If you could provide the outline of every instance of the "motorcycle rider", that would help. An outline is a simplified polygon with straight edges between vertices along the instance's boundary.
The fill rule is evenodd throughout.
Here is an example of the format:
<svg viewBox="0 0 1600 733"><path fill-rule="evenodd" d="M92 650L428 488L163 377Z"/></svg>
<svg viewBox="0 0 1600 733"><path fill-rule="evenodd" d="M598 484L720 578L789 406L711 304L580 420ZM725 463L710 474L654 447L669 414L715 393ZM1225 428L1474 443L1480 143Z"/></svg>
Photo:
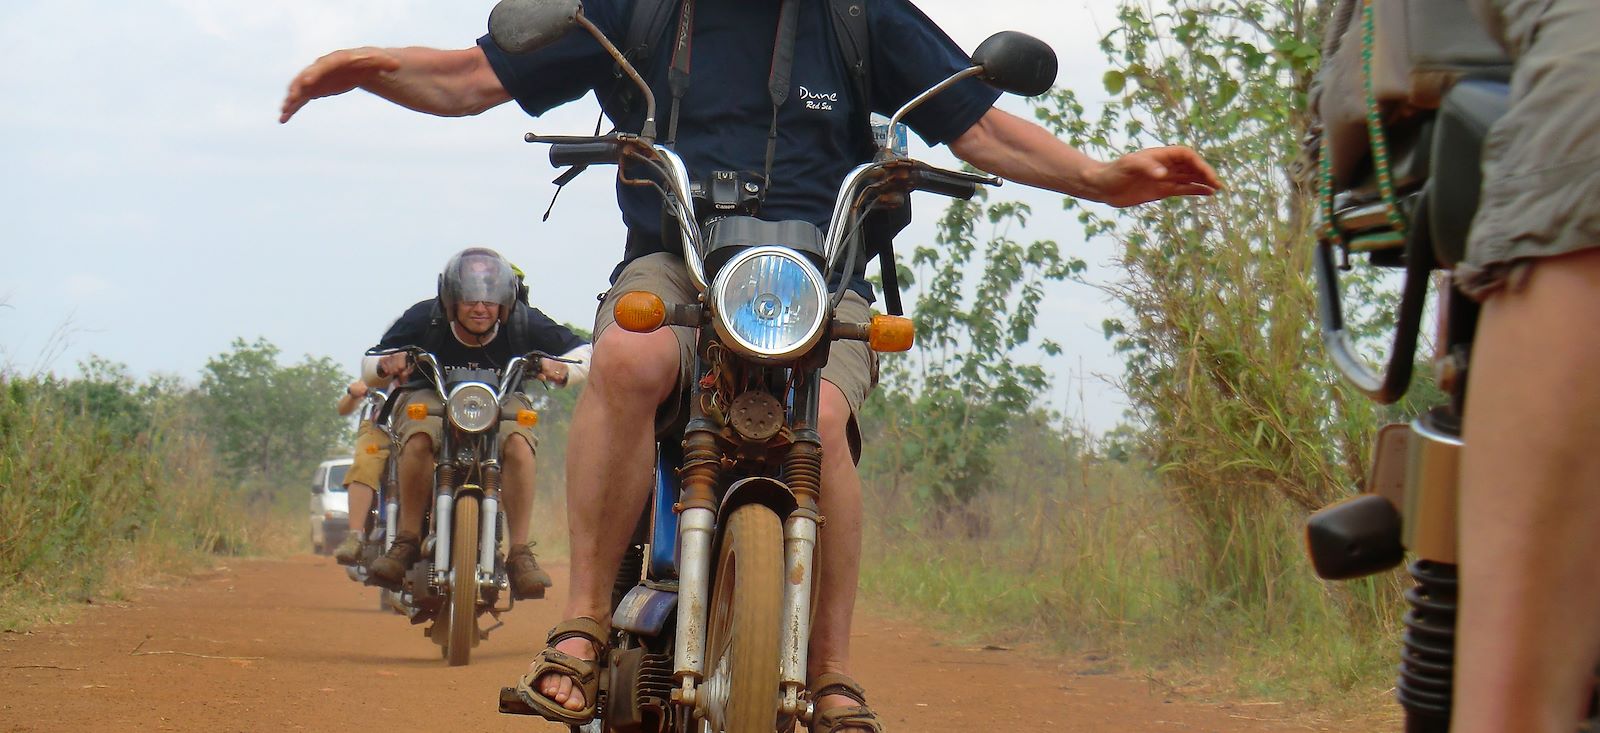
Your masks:
<svg viewBox="0 0 1600 733"><path fill-rule="evenodd" d="M362 406L352 466L343 478L348 497L349 531L334 553L335 560L341 565L355 565L358 560L366 529L365 522L376 494L375 487L380 484L390 453L390 436L374 423L381 406L367 399L369 386L359 378L349 385L336 403L336 412L342 416L348 416Z"/></svg>
<svg viewBox="0 0 1600 733"><path fill-rule="evenodd" d="M681 261L661 238L660 200L651 191L619 186L619 203L630 231L624 256L597 314L594 374L573 415L567 465L572 576L566 616L540 657L537 689L548 705L579 713L593 708L593 668L610 614L610 588L635 520L617 511L642 506L649 487L656 429L671 420L694 363L692 334L684 328L637 334L611 326L611 297L632 290L650 290L672 304L694 296ZM849 168L870 158L871 134L849 91L851 82L838 58L824 3L808 3L798 16L790 100L775 110L768 97L768 65L749 61L773 57L780 1L699 0L692 16L694 78L682 100L674 147L697 176L713 170L761 170L769 130L778 140L761 217L805 220L825 227L838 186ZM613 60L583 32L574 32L547 48L517 58L506 55L485 36L472 49L355 48L324 55L294 78L280 112L284 123L310 100L362 88L410 109L443 116L474 115L513 99L533 116L594 90L614 115ZM978 168L1018 182L1123 207L1178 195L1207 195L1221 185L1212 169L1188 147L1165 147L1134 152L1110 162L1095 161L1034 124L993 107L999 92L970 78L939 95L906 118L913 130ZM860 478L853 458L860 450L855 415L872 386L876 356L858 341L833 344L818 412L823 450L821 509L829 521L820 529L817 608L808 659L818 732L879 731L882 727L849 674L849 630L858 579L861 536ZM967 55L908 0L863 1L870 31L873 111L888 112L969 63ZM621 42L630 4L627 0L585 0L584 15L615 42ZM672 44L660 43L640 67L659 100L668 98L665 69ZM872 292L859 267L839 317L865 321Z"/></svg>
<svg viewBox="0 0 1600 733"><path fill-rule="evenodd" d="M1460 473L1460 603L1452 732L1514 731L1569 733L1576 729L1600 654L1600 455L1600 341L1594 334L1600 311L1600 34L1600 4L1590 0L1473 0L1474 10L1514 61L1509 112L1493 126L1485 149L1483 193L1457 283L1483 304L1471 358Z"/></svg>
<svg viewBox="0 0 1600 733"><path fill-rule="evenodd" d="M580 384L588 373L590 344L519 299L520 283L509 263L496 252L485 248L469 248L451 257L439 278L438 297L417 302L395 321L371 352L418 345L436 356L442 369L502 369L515 357L536 350L578 361L571 364L543 359L539 373L528 376L559 386ZM421 372L414 372L404 352L368 357L363 361L363 377L370 386L394 379L404 384L394 403L393 430L401 447L398 466L400 509L397 531L388 553L374 561L370 572L380 583L398 587L407 569L419 559L423 511L431 496L436 449L444 423L437 415L415 420L406 414L406 405L423 403L436 413L440 398ZM551 583L549 575L539 567L528 536L534 495L534 463L537 441L530 428L513 421L501 421L502 501L507 517L511 548L505 561L514 598L539 598ZM512 398L530 409L527 397L519 392Z"/></svg>

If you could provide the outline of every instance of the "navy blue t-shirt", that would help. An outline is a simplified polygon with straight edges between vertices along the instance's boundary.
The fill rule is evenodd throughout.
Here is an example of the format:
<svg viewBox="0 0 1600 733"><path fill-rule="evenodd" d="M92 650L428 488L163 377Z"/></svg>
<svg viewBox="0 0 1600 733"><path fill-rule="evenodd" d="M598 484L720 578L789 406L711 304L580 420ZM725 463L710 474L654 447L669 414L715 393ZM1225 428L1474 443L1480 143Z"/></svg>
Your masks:
<svg viewBox="0 0 1600 733"><path fill-rule="evenodd" d="M780 2L776 0L696 0L691 58L691 85L680 105L676 149L695 180L705 180L712 171L762 171L773 109L768 86ZM837 44L826 0L800 0L790 94L778 116L778 140L767 194L759 215L765 220L805 220L826 230L838 188L848 171L869 159L871 131L862 124ZM908 0L869 0L865 3L871 40L870 95L875 112L886 115L945 77L970 65L969 56ZM614 90L614 61L586 31L576 27L556 43L530 54L515 57L500 50L486 35L478 41L502 85L528 114L536 116L594 90L603 96ZM949 143L962 135L990 109L1000 92L975 79L967 79L914 110L905 121L929 144ZM629 230L659 244L661 228L661 201L654 188L618 185L618 202ZM656 96L659 132L665 136L671 95L667 80L672 50L669 36L654 42L653 57L639 69ZM622 44L632 7L631 0L585 0L583 14L615 43ZM613 120L618 129L637 131L640 120ZM614 105L601 98L608 115L615 115Z"/></svg>

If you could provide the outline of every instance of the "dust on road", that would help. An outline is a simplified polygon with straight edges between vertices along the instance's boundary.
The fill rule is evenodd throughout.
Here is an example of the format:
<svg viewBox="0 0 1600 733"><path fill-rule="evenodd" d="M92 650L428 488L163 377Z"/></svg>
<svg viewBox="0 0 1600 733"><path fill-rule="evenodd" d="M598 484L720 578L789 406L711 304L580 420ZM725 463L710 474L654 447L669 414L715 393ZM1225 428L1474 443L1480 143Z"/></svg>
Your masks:
<svg viewBox="0 0 1600 733"><path fill-rule="evenodd" d="M394 730L563 732L562 726L495 713L497 691L521 674L561 609L560 587L545 601L520 603L488 640L475 649L469 667L448 668L434 644L401 617L377 611L376 590L355 585L327 558L305 556L284 560L239 560L165 589L148 589L131 603L90 607L72 624L44 627L28 635L0 634L0 731L331 731ZM943 645L932 633L868 613L859 613L852 643L855 670L891 733L978 731L1112 733L1139 731L1281 733L1348 728L1312 723L1279 705L1213 704L1170 698L1146 681L1097 672L1092 661ZM552 576L564 580L566 567L551 566Z"/></svg>

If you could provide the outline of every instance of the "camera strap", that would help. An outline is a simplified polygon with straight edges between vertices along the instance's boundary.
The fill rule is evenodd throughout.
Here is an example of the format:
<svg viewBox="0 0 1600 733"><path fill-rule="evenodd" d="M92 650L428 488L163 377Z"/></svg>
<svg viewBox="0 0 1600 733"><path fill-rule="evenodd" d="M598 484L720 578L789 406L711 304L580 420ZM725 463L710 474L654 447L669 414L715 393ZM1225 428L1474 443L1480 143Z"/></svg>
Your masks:
<svg viewBox="0 0 1600 733"><path fill-rule="evenodd" d="M769 127L763 174L763 200L771 184L770 180L778 134L778 114L789 95L796 42L799 6L799 0L781 0L778 23L775 33L773 58L770 66L768 90L772 105L772 115ZM684 0L674 41L668 80L672 97L669 111L667 145L675 144L680 104L690 86L694 0Z"/></svg>

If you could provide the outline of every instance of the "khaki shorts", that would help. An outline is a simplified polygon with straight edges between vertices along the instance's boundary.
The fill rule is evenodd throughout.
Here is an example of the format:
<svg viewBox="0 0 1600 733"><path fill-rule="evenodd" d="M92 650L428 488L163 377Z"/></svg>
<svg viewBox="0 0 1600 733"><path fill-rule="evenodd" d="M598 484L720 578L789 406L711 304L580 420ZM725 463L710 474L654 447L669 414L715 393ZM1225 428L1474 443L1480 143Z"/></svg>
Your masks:
<svg viewBox="0 0 1600 733"><path fill-rule="evenodd" d="M599 344L601 334L615 322L612 304L613 297L632 291L652 292L669 304L686 304L697 302L697 294L682 258L676 254L654 253L639 258L629 263L618 276L612 288L602 296L597 312L594 330L594 343ZM823 368L821 377L839 388L849 405L851 416L847 429L853 454L859 460L861 444L857 415L867 396L876 385L878 377L878 357L862 341L835 341L830 347L829 361ZM677 340L679 351L678 393L685 392L694 378L696 338L695 328L671 327ZM847 290L837 310L838 316L847 321L866 322L871 318L870 304L858 293ZM672 398L659 407L657 414L657 433L662 434L672 429L679 418L680 399Z"/></svg>
<svg viewBox="0 0 1600 733"><path fill-rule="evenodd" d="M359 425L352 465L345 476L343 484L347 488L354 483L358 483L374 490L380 485L390 452L391 440L388 433L373 426L370 421L364 420Z"/></svg>
<svg viewBox="0 0 1600 733"><path fill-rule="evenodd" d="M1600 4L1592 0L1474 0L1475 10L1515 61L1509 112L1492 127L1484 152L1484 185L1480 208L1473 222L1466 260L1457 270L1462 290L1481 298L1514 281L1522 263L1600 246Z"/></svg>
<svg viewBox="0 0 1600 733"><path fill-rule="evenodd" d="M406 416L406 407L413 403L427 405L431 413L443 407L440 398L432 389L417 389L404 392L395 402L392 421L399 444L403 446L416 434L428 434L436 449L441 439L443 418L436 415L431 415L419 420ZM506 441L513 435L521 435L536 455L539 442L530 427L524 426L514 420L501 420L499 428L500 446L503 454ZM520 409L532 409L531 403L524 394L516 393L508 401Z"/></svg>

